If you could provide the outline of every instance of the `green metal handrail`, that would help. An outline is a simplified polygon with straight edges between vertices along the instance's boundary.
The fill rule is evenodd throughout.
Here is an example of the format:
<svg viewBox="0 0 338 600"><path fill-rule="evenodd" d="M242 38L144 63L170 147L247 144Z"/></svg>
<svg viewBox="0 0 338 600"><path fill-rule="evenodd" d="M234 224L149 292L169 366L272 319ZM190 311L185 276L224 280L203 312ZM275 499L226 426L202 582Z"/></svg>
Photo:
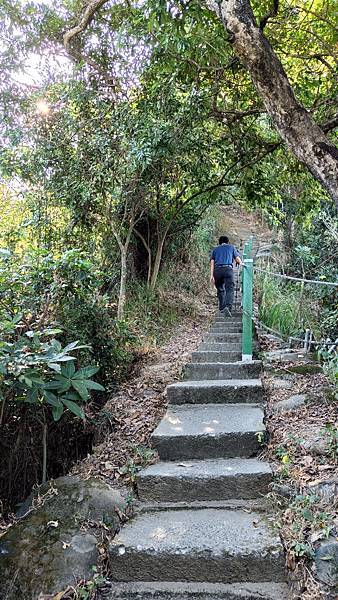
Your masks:
<svg viewBox="0 0 338 600"><path fill-rule="evenodd" d="M250 236L243 249L243 262L244 264L242 272L242 305L243 309L242 320L242 362L251 362L253 354L253 260L252 256L253 236Z"/></svg>

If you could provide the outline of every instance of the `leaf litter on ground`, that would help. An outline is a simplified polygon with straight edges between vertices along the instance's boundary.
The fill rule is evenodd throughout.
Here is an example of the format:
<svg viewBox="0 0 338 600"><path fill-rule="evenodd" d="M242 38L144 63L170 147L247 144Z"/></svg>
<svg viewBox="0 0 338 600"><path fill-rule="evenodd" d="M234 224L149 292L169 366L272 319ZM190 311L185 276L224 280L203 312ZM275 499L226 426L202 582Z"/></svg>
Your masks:
<svg viewBox="0 0 338 600"><path fill-rule="evenodd" d="M312 561L314 553L320 542L330 534L337 534L338 525L336 500L317 491L323 483L338 482L338 466L334 448L330 448L330 440L328 426L337 427L337 404L334 399L335 392L327 377L322 373L297 374L291 371L297 363L296 359L294 362L273 362L273 372L266 368L263 378L268 400L267 411L267 427L269 435L269 442L262 456L271 463L275 472L275 479L281 487L286 487L291 495L289 499L282 498L276 495L274 504L280 507L276 519L286 551L286 563L288 567L293 599L316 600L328 597L329 590L321 585L316 578L315 565ZM297 394L303 394L307 397L305 404L286 412L275 411L274 406L279 402ZM266 351L278 349L279 343L267 336L261 336L260 345ZM277 388L273 384L274 377L285 378L292 382L292 389Z"/></svg>

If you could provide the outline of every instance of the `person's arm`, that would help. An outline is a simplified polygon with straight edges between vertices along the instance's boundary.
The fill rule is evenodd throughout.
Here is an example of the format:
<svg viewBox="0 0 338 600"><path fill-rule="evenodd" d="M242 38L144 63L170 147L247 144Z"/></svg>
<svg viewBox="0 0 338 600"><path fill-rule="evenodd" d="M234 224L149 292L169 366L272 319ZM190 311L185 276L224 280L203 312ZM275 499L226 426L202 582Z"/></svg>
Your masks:
<svg viewBox="0 0 338 600"><path fill-rule="evenodd" d="M211 258L210 263L210 282L213 283L214 283L214 268L215 262L213 258Z"/></svg>
<svg viewBox="0 0 338 600"><path fill-rule="evenodd" d="M239 253L235 247L233 247L233 257L237 265L241 265L243 264L241 259Z"/></svg>

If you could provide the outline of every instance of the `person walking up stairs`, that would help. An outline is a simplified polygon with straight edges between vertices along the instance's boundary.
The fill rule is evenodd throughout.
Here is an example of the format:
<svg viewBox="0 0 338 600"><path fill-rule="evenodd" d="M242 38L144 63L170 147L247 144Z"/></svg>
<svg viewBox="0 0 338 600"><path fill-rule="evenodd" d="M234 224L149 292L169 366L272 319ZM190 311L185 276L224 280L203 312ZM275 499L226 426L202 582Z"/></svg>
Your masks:
<svg viewBox="0 0 338 600"><path fill-rule="evenodd" d="M233 268L233 264L242 265L242 262L238 251L235 246L229 243L229 239L226 235L219 238L219 245L213 249L210 261L210 281L214 284L217 289L217 294L219 302L219 309L220 313L224 312L226 316L231 316L232 307L234 298L234 285L235 287Z"/></svg>

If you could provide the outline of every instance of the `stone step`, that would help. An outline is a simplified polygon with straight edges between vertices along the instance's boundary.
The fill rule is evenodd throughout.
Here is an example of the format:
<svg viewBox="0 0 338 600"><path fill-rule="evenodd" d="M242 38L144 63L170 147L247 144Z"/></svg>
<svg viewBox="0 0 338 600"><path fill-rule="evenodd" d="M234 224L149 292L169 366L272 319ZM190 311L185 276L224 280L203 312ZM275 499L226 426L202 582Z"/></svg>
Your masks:
<svg viewBox="0 0 338 600"><path fill-rule="evenodd" d="M219 317L215 317L213 321L213 323L217 323L215 324L222 323L226 323L230 325L238 325L242 324L242 319L241 317L235 318L231 318L223 316Z"/></svg>
<svg viewBox="0 0 338 600"><path fill-rule="evenodd" d="M249 583L250 582L232 584L183 582L141 582L114 583L113 587L106 600L216 600L286 600L289 596L289 590L287 584L271 582Z"/></svg>
<svg viewBox="0 0 338 600"><path fill-rule="evenodd" d="M189 363L185 365L184 372L184 380L210 380L214 379L221 380L234 378L238 379L253 378L258 378L261 370L261 361L256 361L256 360L249 363L244 363L240 361L235 362L213 363L208 362L202 363Z"/></svg>
<svg viewBox="0 0 338 600"><path fill-rule="evenodd" d="M192 362L196 363L197 362L211 362L213 363L218 362L222 363L227 362L235 362L240 360L242 355L240 351L228 351L224 352L216 351L197 351L192 353Z"/></svg>
<svg viewBox="0 0 338 600"><path fill-rule="evenodd" d="M161 460L174 460L217 458L252 457L258 453L260 447L258 439L260 433L264 438L265 426L263 422L264 414L263 410L260 406L251 404L186 404L184 405L170 405L162 420L151 436L153 446L158 452Z"/></svg>
<svg viewBox="0 0 338 600"><path fill-rule="evenodd" d="M263 498L247 499L234 499L215 501L216 500L198 501L198 500L187 502L186 501L174 502L144 501L134 500L133 504L134 514L142 512L176 510L188 509L191 510L199 510L207 508L214 508L218 510L222 509L231 510L243 510L247 512L258 512L268 514L271 510L271 505Z"/></svg>
<svg viewBox="0 0 338 600"><path fill-rule="evenodd" d="M230 379L232 380L185 381L172 384L167 387L167 395L169 403L174 405L189 404L247 403L260 403L265 401L262 383L260 379Z"/></svg>
<svg viewBox="0 0 338 600"><path fill-rule="evenodd" d="M237 343L241 342L242 337L242 333L229 333L221 332L219 333L210 333L205 335L203 339L203 341L208 342L223 342L221 343L229 342L229 343L233 342L237 342Z"/></svg>
<svg viewBox="0 0 338 600"><path fill-rule="evenodd" d="M220 316L215 316L213 320L214 323L228 323L233 325L236 324L241 324L243 321L242 316L234 317L232 316L230 317L224 314Z"/></svg>
<svg viewBox="0 0 338 600"><path fill-rule="evenodd" d="M111 573L115 581L173 581L221 583L285 581L283 549L279 539L269 528L265 521L265 517L257 513L211 509L181 510L141 513L125 525L109 547Z"/></svg>
<svg viewBox="0 0 338 600"><path fill-rule="evenodd" d="M211 327L232 327L241 327L242 329L242 322L238 323L228 323L225 321L216 321L213 323L211 323ZM235 333L240 333L240 331L236 332L235 330Z"/></svg>
<svg viewBox="0 0 338 600"><path fill-rule="evenodd" d="M216 324L211 326L209 333L242 333L242 325L230 325L222 323L220 324Z"/></svg>
<svg viewBox="0 0 338 600"><path fill-rule="evenodd" d="M209 343L203 342L198 346L198 351L229 352L237 352L241 354L242 350L242 344L240 343L225 343L211 342Z"/></svg>
<svg viewBox="0 0 338 600"><path fill-rule="evenodd" d="M235 326L242 325L242 321L243 322L241 317L236 319L223 316L224 317L217 317L212 321L214 325L225 324Z"/></svg>
<svg viewBox="0 0 338 600"><path fill-rule="evenodd" d="M221 312L217 311L215 317L229 318L242 318L242 312L238 310L232 310L231 317L226 316L224 313L219 313Z"/></svg>
<svg viewBox="0 0 338 600"><path fill-rule="evenodd" d="M268 463L260 461L256 458L250 459L219 459L197 460L178 462L160 462L143 469L139 474L137 480L137 487L140 500L162 502L198 501L240 499L250 499L259 497L264 494L268 493L272 477L272 472Z"/></svg>

